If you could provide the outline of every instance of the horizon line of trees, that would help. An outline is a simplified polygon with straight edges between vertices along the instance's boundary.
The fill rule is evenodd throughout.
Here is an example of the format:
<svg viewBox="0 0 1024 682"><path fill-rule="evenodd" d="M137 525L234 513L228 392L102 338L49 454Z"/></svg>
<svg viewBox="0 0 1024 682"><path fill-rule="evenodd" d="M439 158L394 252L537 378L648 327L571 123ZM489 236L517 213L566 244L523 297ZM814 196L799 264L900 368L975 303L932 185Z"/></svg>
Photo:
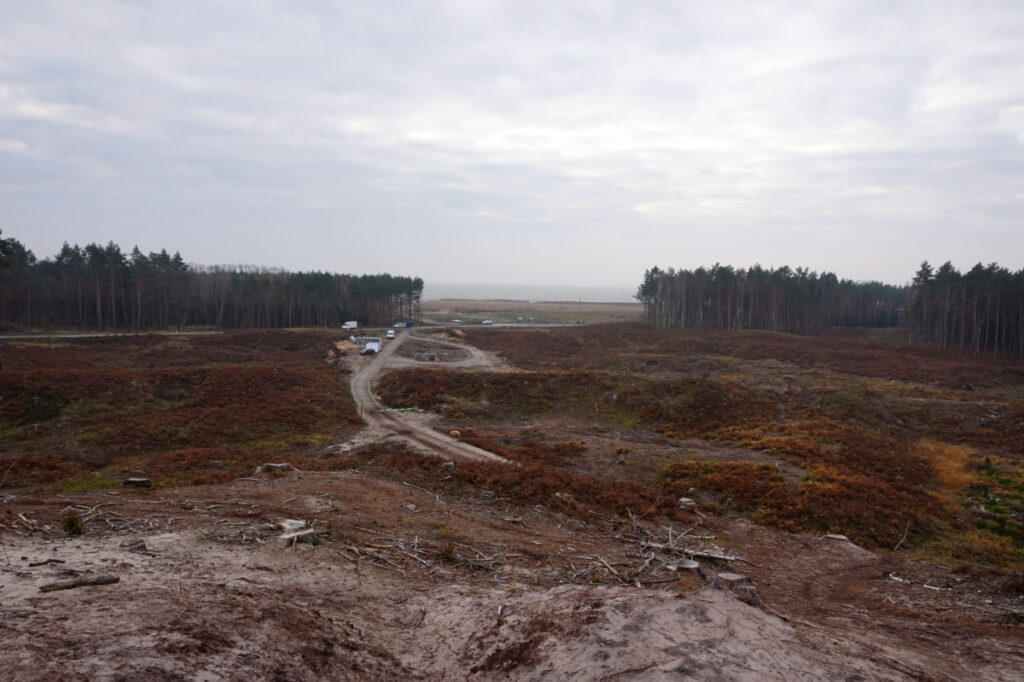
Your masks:
<svg viewBox="0 0 1024 682"><path fill-rule="evenodd" d="M985 266L979 263L962 275L949 261L936 270L925 260L909 285L900 286L840 279L832 272L817 273L804 268L764 268L757 264L744 270L718 264L693 270L652 268L647 270L634 298L644 303L645 321L658 326L691 328L760 329L810 335L829 327L908 327L910 342L933 344L940 348L955 347L975 353L1014 353L1024 358L1024 268L1016 273L994 263Z"/></svg>
<svg viewBox="0 0 1024 682"><path fill-rule="evenodd" d="M936 270L925 260L914 277L909 290L910 338L912 342L935 344L939 348L955 347L975 353L1014 353L1024 358L1024 269L1013 272L993 262L986 266L979 263L965 273L961 273L948 261Z"/></svg>
<svg viewBox="0 0 1024 682"><path fill-rule="evenodd" d="M827 327L897 327L905 324L906 288L877 282L861 283L839 278L832 272L817 273L804 268L764 268L757 264L746 269L716 264L709 268L662 270L656 266L646 271L635 297L644 304L645 320L657 326L691 328L708 327L739 330L760 329L810 335Z"/></svg>
<svg viewBox="0 0 1024 682"><path fill-rule="evenodd" d="M17 239L0 239L0 322L14 326L75 328L83 330L143 330L207 326L235 328L331 327L352 319L368 325L390 324L398 320L419 320L423 280L418 277L394 276L389 274L355 275L320 272L289 272L281 269L246 266L202 266L186 264L179 253L158 252L142 253L137 246L127 253L111 240L105 247L92 242L83 247L65 242L56 256L40 260Z"/></svg>

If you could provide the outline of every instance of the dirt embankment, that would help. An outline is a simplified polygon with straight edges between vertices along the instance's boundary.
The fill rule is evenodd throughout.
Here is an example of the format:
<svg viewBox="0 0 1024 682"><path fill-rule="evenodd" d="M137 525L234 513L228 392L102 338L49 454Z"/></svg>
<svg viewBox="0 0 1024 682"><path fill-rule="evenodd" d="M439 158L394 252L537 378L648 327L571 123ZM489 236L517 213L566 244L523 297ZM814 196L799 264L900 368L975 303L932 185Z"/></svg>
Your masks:
<svg viewBox="0 0 1024 682"><path fill-rule="evenodd" d="M333 472L295 472L191 489L6 499L3 508L0 626L5 642L0 661L7 679L384 679L774 679L1016 679L1024 649L1019 626L997 624L1007 599L985 573L945 574L895 557L875 555L838 540L804 537L713 519L672 533L653 525L579 521L552 508L515 505L481 488L457 484L440 473L397 475L370 465ZM748 603L707 586L716 572L748 574L764 602ZM285 546L274 523L287 518L307 519L321 534L316 544ZM45 593L39 587L62 579L114 575L116 584ZM58 527L71 511L84 520L85 535L69 538ZM703 578L674 570L688 552L702 563ZM739 557L729 562L701 558L700 553Z"/></svg>

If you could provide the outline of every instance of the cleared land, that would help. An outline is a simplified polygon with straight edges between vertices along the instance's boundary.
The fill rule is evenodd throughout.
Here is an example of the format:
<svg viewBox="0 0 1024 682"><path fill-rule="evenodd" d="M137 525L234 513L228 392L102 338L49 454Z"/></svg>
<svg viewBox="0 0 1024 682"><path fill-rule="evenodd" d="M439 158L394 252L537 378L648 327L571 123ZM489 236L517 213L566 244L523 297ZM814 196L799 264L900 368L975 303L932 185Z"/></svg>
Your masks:
<svg viewBox="0 0 1024 682"><path fill-rule="evenodd" d="M636 324L547 330L468 330L465 339L478 347L502 354L520 373L441 372L413 369L390 373L381 384L381 394L391 405L425 407L445 415L444 428L462 428L477 444L500 453L521 443L573 440L583 447L568 469L578 473L638 482L671 496L696 487L712 511L747 515L761 523L796 531L841 532L870 547L891 547L899 542L949 558L1011 565L1022 557L1024 500L1024 366L1019 361L969 357L929 348L851 338L811 338L761 332L651 330Z"/></svg>
<svg viewBox="0 0 1024 682"><path fill-rule="evenodd" d="M479 322L487 318L499 323L516 322L518 317L528 318L532 316L537 323L577 323L634 322L642 319L643 307L639 302L606 303L588 302L536 302L505 300L479 300L443 299L422 302L423 322L450 323L454 318L466 323Z"/></svg>
<svg viewBox="0 0 1024 682"><path fill-rule="evenodd" d="M468 368L387 354L378 367L332 332L250 332L191 338L141 337L6 345L0 381L0 592L1 664L9 679L233 679L703 679L1016 679L1024 656L1021 546L1024 368L1020 363L903 346L895 335L846 333L823 340L772 334L651 330L636 324L546 330L465 330L464 356L488 359ZM405 444L380 423L364 427L347 385L354 372L391 407L421 407L437 413L397 413L396 423L462 432L461 441L501 455L515 463L437 459ZM761 595L746 602L708 585L717 573L748 575ZM118 577L113 584L43 594L44 584L103 575ZM303 519L314 542L285 546L278 521ZM258 463L291 462L299 471L253 475ZM152 477L154 490L118 487L130 475ZM703 577L676 570L687 557L700 561ZM822 535L842 531L857 543ZM434 339L458 343L456 332Z"/></svg>

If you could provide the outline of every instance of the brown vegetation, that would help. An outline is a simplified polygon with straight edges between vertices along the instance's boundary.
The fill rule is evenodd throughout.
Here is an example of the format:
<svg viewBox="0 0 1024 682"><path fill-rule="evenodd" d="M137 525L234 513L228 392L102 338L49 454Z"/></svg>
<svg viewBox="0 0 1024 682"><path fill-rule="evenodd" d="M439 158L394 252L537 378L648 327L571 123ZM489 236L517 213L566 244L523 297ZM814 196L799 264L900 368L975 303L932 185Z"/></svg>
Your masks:
<svg viewBox="0 0 1024 682"><path fill-rule="evenodd" d="M1010 357L973 357L956 351L909 343L901 330L869 330L857 334L845 329L819 338L756 330L739 332L713 329L660 329L642 325L607 324L576 328L513 331L474 329L467 331L466 341L485 350L500 351L514 364L524 369L560 368L603 369L645 367L650 371L667 368L676 372L695 373L718 368L704 363L723 356L747 360L772 360L807 368L816 367L866 377L932 384L952 389L968 391L992 387L1024 386L1024 364Z"/></svg>
<svg viewBox="0 0 1024 682"><path fill-rule="evenodd" d="M672 518L677 497L695 496L706 511L736 514L785 529L843 533L872 547L902 546L962 559L1010 562L1024 554L1024 530L1022 366L1006 359L978 359L876 337L871 340L846 334L824 340L762 332L654 330L636 324L542 331L472 330L469 340L533 371L501 373L415 369L393 370L382 378L377 392L388 405L438 410L467 442L517 462L517 467L476 464L460 466L457 478L523 502L552 504L581 516L631 513ZM0 381L3 454L0 485L8 489L82 490L113 485L134 472L151 476L158 484L226 481L284 453L316 453L361 422L337 370L329 366L335 335L276 331L188 337L122 337L8 346ZM658 442L665 451L688 439L752 451L748 462L735 455L713 463L666 457L645 469L644 442ZM615 433L619 446L599 464L580 436ZM400 468L440 466L408 452L369 450ZM335 467L337 460L309 459L305 468ZM521 426L526 421L546 424L543 430Z"/></svg>
<svg viewBox="0 0 1024 682"><path fill-rule="evenodd" d="M613 679L718 672L726 676L789 680L796 669L811 677L1016 679L1021 657L1021 460L1010 422L1018 390L998 364L962 363L978 381L973 391L845 372L826 360L781 361L766 354L774 337L781 357L792 350L790 337L737 335L734 351L699 350L700 334L680 343L627 326L571 331L570 370L545 365L556 351L542 343L519 359L542 370L491 376L473 372L391 371L381 389L395 404L422 401L450 416L431 425L512 461L504 464L427 457L373 431L348 440L357 420L337 366L336 335L294 333L117 339L8 347L0 380L0 537L4 545L1 666L12 680L49 678L188 679L203 677L270 679ZM764 599L757 608L705 587L702 576L677 570L691 556L708 579L724 572L744 573ZM40 598L40 585L99 574L118 582ZM293 544L280 537L282 519L304 519L315 542ZM504 332L494 343L557 338L562 332ZM150 477L154 487L103 491L127 474ZM894 345L847 338L836 357L861 344L882 355ZM837 539L779 529L846 533L876 553ZM288 462L292 468L252 474L264 462ZM421 427L429 416L404 412L396 418Z"/></svg>
<svg viewBox="0 0 1024 682"><path fill-rule="evenodd" d="M534 444L499 447L500 451L517 461L516 466L484 461L461 461L453 467L443 460L414 453L401 446L375 445L332 460L336 467L375 466L405 472L420 472L435 480L440 472L464 484L470 484L522 505L541 504L551 509L587 520L603 517L607 521L614 521L631 513L651 519L689 520L691 514L678 509L675 498L650 487L631 482L617 481L577 474L560 466L541 463L553 453L578 452L576 444L556 444L552 446L538 446ZM495 445L489 437L476 437L476 445Z"/></svg>
<svg viewBox="0 0 1024 682"><path fill-rule="evenodd" d="M138 470L175 482L214 482L241 475L272 454L297 452L328 443L362 423L339 373L324 364L330 336L279 331L270 333L247 332L195 337L132 337L85 339L67 345L9 345L5 352L6 366L0 376L0 437L4 446L2 486L20 488L43 485L84 488L115 484L127 471Z"/></svg>
<svg viewBox="0 0 1024 682"><path fill-rule="evenodd" d="M554 418L581 428L631 433L642 441L656 434L678 440L692 438L769 453L808 472L807 479L793 485L756 462L707 464L683 462L667 468L647 486L680 497L691 487L704 491L708 509L751 515L758 521L793 530L844 533L869 546L891 547L901 543L967 560L1013 561L1024 554L1020 519L1024 509L1022 364L1007 358L975 358L927 347L907 345L877 331L867 338L846 332L824 340L767 332L650 329L640 325L603 325L539 331L471 330L466 339L484 349L501 352L513 365L532 371L501 375L414 370L394 371L381 382L381 395L390 405L434 409L465 426ZM618 478L634 479L625 468ZM504 452L497 444L480 446Z"/></svg>

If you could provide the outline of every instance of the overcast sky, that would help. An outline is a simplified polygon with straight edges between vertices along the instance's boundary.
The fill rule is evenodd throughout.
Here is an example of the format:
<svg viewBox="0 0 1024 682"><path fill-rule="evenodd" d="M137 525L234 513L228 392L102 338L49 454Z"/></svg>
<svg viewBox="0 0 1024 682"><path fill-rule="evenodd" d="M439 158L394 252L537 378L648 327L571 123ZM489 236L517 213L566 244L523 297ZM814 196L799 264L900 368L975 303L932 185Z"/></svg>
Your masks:
<svg viewBox="0 0 1024 682"><path fill-rule="evenodd" d="M724 264L801 265L860 280L907 281L923 259L968 268L979 261L1024 267L1024 2L699 2L583 1L342 2L233 0L185 2L0 0L0 230L23 241L38 257L53 256L64 241L179 250L187 261L202 264L248 264L357 273L387 271L449 282L637 285L646 267Z"/></svg>

